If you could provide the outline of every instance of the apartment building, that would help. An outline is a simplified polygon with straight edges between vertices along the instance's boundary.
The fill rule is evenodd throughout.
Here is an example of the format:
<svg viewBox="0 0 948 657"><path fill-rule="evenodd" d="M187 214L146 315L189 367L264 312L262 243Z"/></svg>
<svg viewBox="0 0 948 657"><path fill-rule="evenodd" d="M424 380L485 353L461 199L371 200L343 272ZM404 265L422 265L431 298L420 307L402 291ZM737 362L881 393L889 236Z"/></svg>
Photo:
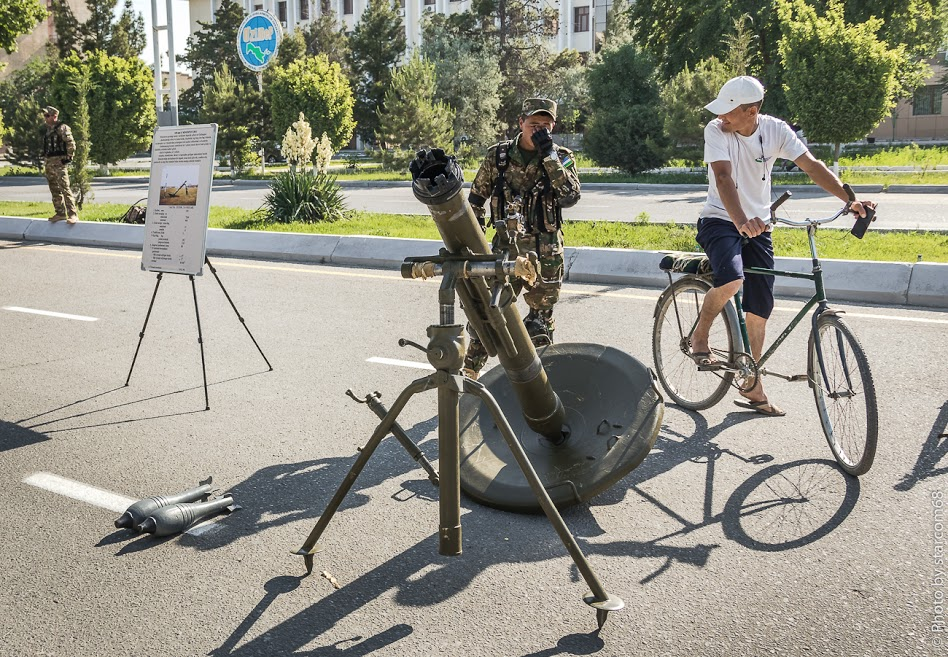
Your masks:
<svg viewBox="0 0 948 657"><path fill-rule="evenodd" d="M536 0L559 11L558 33L551 44L558 50L573 49L583 53L594 52L597 33L601 34L605 30L606 13L614 0ZM470 10L472 0L395 0L403 17L409 49L421 43L422 20L425 13L453 14ZM290 32L319 16L320 0L242 0L243 7L247 13L260 10L268 11L278 18L286 31ZM347 31L352 31L368 5L368 0L330 0L333 11ZM200 29L198 22L212 22L214 13L220 7L220 0L189 0L191 34Z"/></svg>

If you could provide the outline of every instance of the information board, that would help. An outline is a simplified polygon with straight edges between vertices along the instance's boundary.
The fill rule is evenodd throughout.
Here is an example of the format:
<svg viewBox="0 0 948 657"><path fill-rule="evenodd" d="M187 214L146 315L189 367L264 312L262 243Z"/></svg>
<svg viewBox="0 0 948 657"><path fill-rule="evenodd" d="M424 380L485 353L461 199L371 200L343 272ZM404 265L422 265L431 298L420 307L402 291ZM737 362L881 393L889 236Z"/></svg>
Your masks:
<svg viewBox="0 0 948 657"><path fill-rule="evenodd" d="M217 132L217 124L160 127L156 129L152 145L152 158L141 268L146 271L201 275L205 259L210 195L212 184Z"/></svg>

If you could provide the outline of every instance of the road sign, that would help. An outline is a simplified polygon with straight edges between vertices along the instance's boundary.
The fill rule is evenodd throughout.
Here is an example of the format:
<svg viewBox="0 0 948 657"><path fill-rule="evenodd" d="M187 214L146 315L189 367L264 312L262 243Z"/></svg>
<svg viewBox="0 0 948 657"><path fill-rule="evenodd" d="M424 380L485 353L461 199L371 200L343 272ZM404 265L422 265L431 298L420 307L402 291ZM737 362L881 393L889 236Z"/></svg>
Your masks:
<svg viewBox="0 0 948 657"><path fill-rule="evenodd" d="M246 17L239 28L237 36L237 46L240 59L247 68L254 71L263 71L276 56L282 35L282 29L280 23L275 16L266 11L255 11Z"/></svg>

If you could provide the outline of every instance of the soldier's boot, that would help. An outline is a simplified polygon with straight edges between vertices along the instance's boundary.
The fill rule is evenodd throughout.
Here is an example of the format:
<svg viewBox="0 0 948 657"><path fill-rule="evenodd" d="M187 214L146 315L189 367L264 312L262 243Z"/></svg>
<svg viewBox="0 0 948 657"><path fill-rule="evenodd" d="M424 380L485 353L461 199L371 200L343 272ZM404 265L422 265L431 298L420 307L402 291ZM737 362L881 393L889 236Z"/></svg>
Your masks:
<svg viewBox="0 0 948 657"><path fill-rule="evenodd" d="M66 214L61 214L58 212L52 216L48 218L48 222L55 223L62 220L66 220L67 218Z"/></svg>
<svg viewBox="0 0 948 657"><path fill-rule="evenodd" d="M539 310L531 308L528 314L524 319L524 324L529 336L535 347L539 348L553 344L553 332L555 328L552 316L552 309Z"/></svg>
<svg viewBox="0 0 948 657"><path fill-rule="evenodd" d="M66 220L68 224L74 224L78 222L78 216L76 213L72 213L67 216Z"/></svg>

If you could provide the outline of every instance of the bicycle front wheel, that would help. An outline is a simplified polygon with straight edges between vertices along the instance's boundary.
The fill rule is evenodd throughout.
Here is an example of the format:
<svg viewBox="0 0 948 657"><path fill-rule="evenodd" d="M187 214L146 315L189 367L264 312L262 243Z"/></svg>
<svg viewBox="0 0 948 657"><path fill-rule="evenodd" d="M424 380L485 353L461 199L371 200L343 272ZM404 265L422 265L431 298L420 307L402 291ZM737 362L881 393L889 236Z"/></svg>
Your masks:
<svg viewBox="0 0 948 657"><path fill-rule="evenodd" d="M656 374L663 387L677 404L691 410L703 410L717 403L724 397L734 377L733 372L711 371L699 371L691 356L691 335L697 322L705 295L712 285L696 277L682 277L668 287L659 299L655 310L652 341ZM741 343L736 312L730 301L711 326L709 341L712 351L725 354L724 358L730 360L730 356Z"/></svg>
<svg viewBox="0 0 948 657"><path fill-rule="evenodd" d="M808 372L822 426L831 450L842 469L850 475L857 476L866 473L872 465L876 451L878 432L878 414L875 388L865 352L854 335L838 316L824 313L818 319L809 341Z"/></svg>

